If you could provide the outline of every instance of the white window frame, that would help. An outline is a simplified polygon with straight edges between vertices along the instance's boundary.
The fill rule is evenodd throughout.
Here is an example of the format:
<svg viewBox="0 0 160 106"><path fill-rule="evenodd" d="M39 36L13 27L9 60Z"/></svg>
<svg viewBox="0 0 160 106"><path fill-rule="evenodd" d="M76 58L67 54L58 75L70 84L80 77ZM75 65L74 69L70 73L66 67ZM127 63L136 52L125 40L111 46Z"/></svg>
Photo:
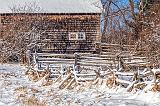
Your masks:
<svg viewBox="0 0 160 106"><path fill-rule="evenodd" d="M77 38L77 32L70 32L69 35L69 40L76 40ZM75 34L75 38L71 38L71 34Z"/></svg>
<svg viewBox="0 0 160 106"><path fill-rule="evenodd" d="M86 40L86 37L85 32L70 32L69 35L69 40ZM71 34L75 34L75 38L71 38ZM81 38L79 38L80 34L84 36Z"/></svg>
<svg viewBox="0 0 160 106"><path fill-rule="evenodd" d="M77 40L86 40L85 32L78 32L77 35ZM82 37L83 38L79 38L80 35L84 35L80 37Z"/></svg>

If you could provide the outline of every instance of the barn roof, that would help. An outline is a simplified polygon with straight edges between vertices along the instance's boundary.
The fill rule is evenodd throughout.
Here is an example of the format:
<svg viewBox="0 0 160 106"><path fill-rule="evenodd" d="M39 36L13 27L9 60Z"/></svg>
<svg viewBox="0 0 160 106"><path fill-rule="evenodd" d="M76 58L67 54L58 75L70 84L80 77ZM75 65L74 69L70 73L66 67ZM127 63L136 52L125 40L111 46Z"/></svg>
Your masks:
<svg viewBox="0 0 160 106"><path fill-rule="evenodd" d="M101 6L100 0L0 0L0 13L11 13L14 11L10 10L13 9L15 7L21 7L19 11L15 11L13 12L19 13L33 13L33 12L31 9L27 8L30 6L26 7L25 7L26 5L33 5L30 7L33 7L32 9L35 7L33 6L37 6L36 8L36 12L35 10L34 13L101 13L101 9L98 7L102 7ZM25 10L23 10L24 8L24 6L25 8Z"/></svg>

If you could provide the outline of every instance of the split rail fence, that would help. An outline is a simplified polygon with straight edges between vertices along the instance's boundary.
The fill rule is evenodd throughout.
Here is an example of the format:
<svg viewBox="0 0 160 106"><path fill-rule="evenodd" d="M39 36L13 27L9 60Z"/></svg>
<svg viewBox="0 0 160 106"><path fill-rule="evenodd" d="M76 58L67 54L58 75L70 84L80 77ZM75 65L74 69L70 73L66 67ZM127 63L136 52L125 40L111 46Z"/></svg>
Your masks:
<svg viewBox="0 0 160 106"><path fill-rule="evenodd" d="M57 78L57 81L60 77L64 79L63 80L60 85L59 87L62 88L69 88L74 82L79 83L87 81L94 81L100 78L104 79L109 77L112 76L112 82L119 84L128 88L128 90L132 89L137 84L138 86L142 86L142 84L144 88L145 83L143 83L143 80L147 77L151 75L152 75L155 82L158 77L159 77L160 73L159 71L153 72L151 71L152 67L147 58L143 56L139 56L127 49L134 49L134 46L127 46L127 45L122 48L118 45L111 45L103 44L105 45L101 45L101 49L102 49L100 54L83 53L67 54L63 54L43 53L34 53L32 54L33 58L33 64L39 69L37 70L42 70L46 68L51 71L51 73L50 77L53 78Z"/></svg>

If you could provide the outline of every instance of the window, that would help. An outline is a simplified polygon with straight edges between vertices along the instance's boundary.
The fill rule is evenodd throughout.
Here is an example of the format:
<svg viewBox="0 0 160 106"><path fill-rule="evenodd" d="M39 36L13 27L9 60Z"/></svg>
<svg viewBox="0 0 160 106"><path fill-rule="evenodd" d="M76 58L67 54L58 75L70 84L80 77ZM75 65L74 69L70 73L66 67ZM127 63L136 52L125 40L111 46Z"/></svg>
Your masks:
<svg viewBox="0 0 160 106"><path fill-rule="evenodd" d="M85 40L86 39L85 34L85 32L71 32L69 35L69 40Z"/></svg>
<svg viewBox="0 0 160 106"><path fill-rule="evenodd" d="M85 33L83 32L79 32L78 34L78 38L76 39L81 40L85 40Z"/></svg>
<svg viewBox="0 0 160 106"><path fill-rule="evenodd" d="M69 35L69 40L76 40L77 33L75 32L71 32Z"/></svg>

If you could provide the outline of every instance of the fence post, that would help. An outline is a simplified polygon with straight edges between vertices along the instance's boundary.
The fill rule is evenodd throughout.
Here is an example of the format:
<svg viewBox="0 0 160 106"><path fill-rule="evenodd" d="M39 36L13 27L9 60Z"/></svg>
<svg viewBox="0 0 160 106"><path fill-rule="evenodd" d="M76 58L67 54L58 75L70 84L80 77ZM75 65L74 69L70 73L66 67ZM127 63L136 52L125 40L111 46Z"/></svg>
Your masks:
<svg viewBox="0 0 160 106"><path fill-rule="evenodd" d="M50 78L51 74L50 64L48 62L46 69L47 73L48 72Z"/></svg>
<svg viewBox="0 0 160 106"><path fill-rule="evenodd" d="M30 66L31 64L31 51L29 50L28 49L26 53L27 61L27 65Z"/></svg>
<svg viewBox="0 0 160 106"><path fill-rule="evenodd" d="M75 58L74 65L75 71L79 73L79 69L78 60L79 56L78 53L76 53L74 54Z"/></svg>
<svg viewBox="0 0 160 106"><path fill-rule="evenodd" d="M95 45L95 50L97 54L100 54L102 51L101 42L97 42Z"/></svg>
<svg viewBox="0 0 160 106"><path fill-rule="evenodd" d="M121 68L121 64L119 54L117 57L118 62L117 71Z"/></svg>
<svg viewBox="0 0 160 106"><path fill-rule="evenodd" d="M38 65L38 69L42 68L41 67L41 63L37 62L37 60L38 56L36 50L35 53L33 55L33 64L36 65L37 64Z"/></svg>
<svg viewBox="0 0 160 106"><path fill-rule="evenodd" d="M60 75L61 73L62 78L64 78L64 72L65 74L64 70L65 72L63 64L61 64Z"/></svg>

